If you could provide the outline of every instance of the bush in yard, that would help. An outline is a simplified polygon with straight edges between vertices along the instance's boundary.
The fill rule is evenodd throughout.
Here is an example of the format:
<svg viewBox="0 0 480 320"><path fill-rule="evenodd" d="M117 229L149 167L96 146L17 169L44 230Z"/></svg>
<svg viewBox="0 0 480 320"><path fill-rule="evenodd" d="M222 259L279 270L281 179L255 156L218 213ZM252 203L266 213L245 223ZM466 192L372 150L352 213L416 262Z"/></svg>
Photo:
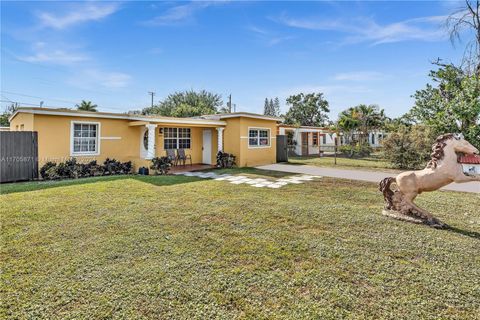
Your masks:
<svg viewBox="0 0 480 320"><path fill-rule="evenodd" d="M431 148L434 141L434 136L431 129L422 125L417 125L409 127L403 125L398 127L395 131L391 132L383 142L384 154L385 159L390 162L393 167L405 169L419 169L423 168L430 158Z"/></svg>
<svg viewBox="0 0 480 320"><path fill-rule="evenodd" d="M156 174L164 175L168 174L169 171L172 164L171 160L167 157L156 157L151 160L152 164L150 168L154 170Z"/></svg>
<svg viewBox="0 0 480 320"><path fill-rule="evenodd" d="M99 176L104 175L105 168L101 165L98 165L96 160L94 160L85 165L85 173L89 176ZM131 162L129 162L130 164L131 166Z"/></svg>
<svg viewBox="0 0 480 320"><path fill-rule="evenodd" d="M235 159L236 161L236 157L232 154L227 153L225 152L219 151L217 154L217 167L222 168L231 168L235 166L236 164Z"/></svg>
<svg viewBox="0 0 480 320"><path fill-rule="evenodd" d="M57 167L58 166L52 166L45 170L45 174L44 179L47 180L56 180L61 178L62 177L58 174Z"/></svg>
<svg viewBox="0 0 480 320"><path fill-rule="evenodd" d="M64 162L60 162L55 168L55 172L57 177L60 178L65 178L69 177L69 170L67 164Z"/></svg>
<svg viewBox="0 0 480 320"><path fill-rule="evenodd" d="M350 158L364 157L368 156L372 153L372 149L368 144L362 143L358 143L354 145L343 145L339 147L339 152Z"/></svg>
<svg viewBox="0 0 480 320"><path fill-rule="evenodd" d="M76 159L72 158L64 162L57 164L53 162L47 162L41 167L40 172L41 177L45 180L51 180L71 178L77 178L97 176L123 174L130 174L132 171L132 165L131 161L122 163L113 159L106 159L103 165L98 165L96 160L86 163L78 163Z"/></svg>
<svg viewBox="0 0 480 320"><path fill-rule="evenodd" d="M104 175L111 175L115 174L120 171L120 162L119 162L114 159L106 158L103 164L103 165L105 169Z"/></svg>
<svg viewBox="0 0 480 320"><path fill-rule="evenodd" d="M40 176L41 174L42 179L47 179L47 172L50 168L55 167L56 167L56 163L54 162L47 162L41 167L40 172Z"/></svg>
<svg viewBox="0 0 480 320"><path fill-rule="evenodd" d="M65 164L63 168L63 174L62 176L66 178L77 178L82 175L81 174L81 165L77 163L77 162L76 158L73 158L66 161L65 160Z"/></svg>
<svg viewBox="0 0 480 320"><path fill-rule="evenodd" d="M84 164L77 164L78 168L77 166L78 177L100 176L105 174L105 167L101 165L98 165L96 160L93 160L88 163Z"/></svg>
<svg viewBox="0 0 480 320"><path fill-rule="evenodd" d="M133 168L132 163L131 161L127 161L129 162L120 163L120 173L124 174L128 174L132 172Z"/></svg>

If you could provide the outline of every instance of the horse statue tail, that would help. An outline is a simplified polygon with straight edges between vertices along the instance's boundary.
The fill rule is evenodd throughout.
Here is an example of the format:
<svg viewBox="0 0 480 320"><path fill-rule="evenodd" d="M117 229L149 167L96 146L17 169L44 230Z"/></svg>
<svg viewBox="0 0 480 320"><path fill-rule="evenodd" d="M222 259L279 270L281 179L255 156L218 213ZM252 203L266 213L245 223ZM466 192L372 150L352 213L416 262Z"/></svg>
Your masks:
<svg viewBox="0 0 480 320"><path fill-rule="evenodd" d="M383 194L385 202L386 202L385 207L387 209L392 209L394 208L393 201L392 197L393 199L394 192L392 191L390 187L392 182L394 182L397 180L393 177L387 177L380 181L379 185L379 189Z"/></svg>

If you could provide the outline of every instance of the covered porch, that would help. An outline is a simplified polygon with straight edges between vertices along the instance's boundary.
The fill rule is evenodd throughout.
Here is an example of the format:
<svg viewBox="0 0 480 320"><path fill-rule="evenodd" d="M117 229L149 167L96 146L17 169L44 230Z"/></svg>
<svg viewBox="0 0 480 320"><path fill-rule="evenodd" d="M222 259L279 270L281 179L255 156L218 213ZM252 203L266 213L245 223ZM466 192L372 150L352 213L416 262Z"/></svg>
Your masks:
<svg viewBox="0 0 480 320"><path fill-rule="evenodd" d="M138 131L139 143L139 155L141 160L146 163L155 157L167 156L167 150L171 154L177 156L183 153L187 156L184 166L184 161L178 161L177 165L172 168L172 171L198 170L211 167L216 164L216 155L219 151L223 151L223 140L224 122L199 119L193 119L187 118L182 120L174 119L177 121L152 121L132 121L129 125L132 129ZM204 164L207 167L199 167Z"/></svg>

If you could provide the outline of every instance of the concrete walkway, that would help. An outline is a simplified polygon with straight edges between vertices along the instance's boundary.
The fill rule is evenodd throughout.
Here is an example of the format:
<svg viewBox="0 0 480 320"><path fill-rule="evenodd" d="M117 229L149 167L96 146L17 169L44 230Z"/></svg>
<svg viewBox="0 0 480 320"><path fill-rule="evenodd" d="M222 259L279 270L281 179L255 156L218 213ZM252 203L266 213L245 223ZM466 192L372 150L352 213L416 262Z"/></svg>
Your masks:
<svg viewBox="0 0 480 320"><path fill-rule="evenodd" d="M260 166L255 168L265 170L278 171L301 174L305 174L339 178L364 181L379 183L379 181L386 177L396 176L392 173L377 171L352 170L344 169L328 168L304 165L278 164L272 164L270 165ZM442 188L444 190L448 190L477 193L480 193L480 182L470 182L461 184L453 183Z"/></svg>

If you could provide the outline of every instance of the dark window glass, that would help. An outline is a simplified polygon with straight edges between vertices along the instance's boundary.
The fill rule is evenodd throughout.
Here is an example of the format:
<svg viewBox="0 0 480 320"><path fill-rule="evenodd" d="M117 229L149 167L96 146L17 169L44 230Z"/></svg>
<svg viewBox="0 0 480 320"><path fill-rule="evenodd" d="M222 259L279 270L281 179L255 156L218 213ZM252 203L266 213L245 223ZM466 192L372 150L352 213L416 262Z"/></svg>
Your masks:
<svg viewBox="0 0 480 320"><path fill-rule="evenodd" d="M249 146L267 146L270 144L269 141L269 130L255 129L250 129L249 132Z"/></svg>

